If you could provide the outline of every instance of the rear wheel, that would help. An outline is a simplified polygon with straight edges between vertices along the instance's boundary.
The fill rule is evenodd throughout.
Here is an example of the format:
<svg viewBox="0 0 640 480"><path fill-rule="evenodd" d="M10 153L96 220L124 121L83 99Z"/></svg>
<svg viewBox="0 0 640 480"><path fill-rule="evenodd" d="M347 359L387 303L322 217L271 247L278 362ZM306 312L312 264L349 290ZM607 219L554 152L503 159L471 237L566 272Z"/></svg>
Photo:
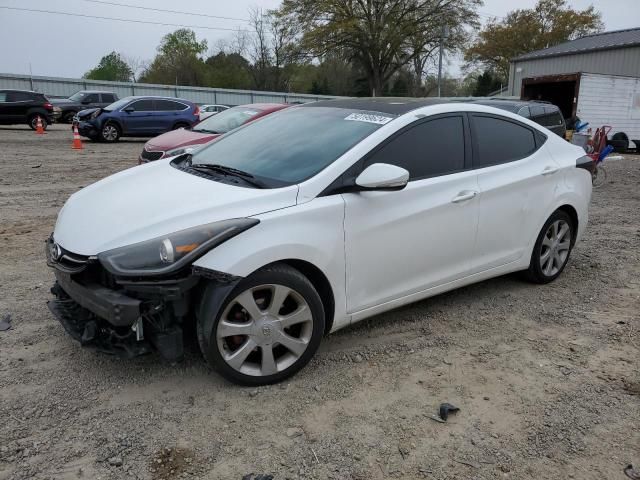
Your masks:
<svg viewBox="0 0 640 480"><path fill-rule="evenodd" d="M107 122L102 128L100 132L100 138L104 141L109 143L118 141L121 135L119 127L115 124L111 122Z"/></svg>
<svg viewBox="0 0 640 480"><path fill-rule="evenodd" d="M184 123L178 122L180 123L176 123L173 127L173 130L176 130L182 128L186 128L190 125L188 123Z"/></svg>
<svg viewBox="0 0 640 480"><path fill-rule="evenodd" d="M38 117L41 119L42 125L44 130L46 130L48 126L48 122L46 117L42 115L36 115L31 115L28 120L28 124L32 130L36 130Z"/></svg>
<svg viewBox="0 0 640 480"><path fill-rule="evenodd" d="M324 330L324 309L319 295L309 280L297 270L286 265L275 264L258 271L241 281L220 305L210 301L209 295L213 295L213 287L206 289L198 318L198 337L203 354L212 367L230 381L243 385L263 385L279 382L293 375L307 364L318 349Z"/></svg>
<svg viewBox="0 0 640 480"><path fill-rule="evenodd" d="M526 278L535 283L548 283L554 280L561 274L567 263L573 246L574 232L575 227L570 216L562 210L557 210L549 218L541 230L534 246L529 268L525 273Z"/></svg>

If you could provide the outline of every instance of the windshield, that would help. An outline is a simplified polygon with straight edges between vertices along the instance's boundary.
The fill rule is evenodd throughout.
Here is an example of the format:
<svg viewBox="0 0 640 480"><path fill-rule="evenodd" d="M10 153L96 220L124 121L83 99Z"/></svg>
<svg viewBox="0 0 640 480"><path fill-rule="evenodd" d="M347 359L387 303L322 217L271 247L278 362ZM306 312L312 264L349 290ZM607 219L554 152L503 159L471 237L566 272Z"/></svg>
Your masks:
<svg viewBox="0 0 640 480"><path fill-rule="evenodd" d="M265 117L258 122L254 122L223 137L194 154L192 164L218 164L246 172L261 180L268 185L294 184L310 178L332 163L345 152L392 119L393 115L326 107L293 107Z"/></svg>
<svg viewBox="0 0 640 480"><path fill-rule="evenodd" d="M254 108L238 106L238 107L231 108L207 118L194 127L192 131L208 133L226 133L238 127L243 124L248 120L261 112L262 111Z"/></svg>
<svg viewBox="0 0 640 480"><path fill-rule="evenodd" d="M125 98L118 100L115 102L105 107L103 110L107 111L111 111L118 110L125 106L129 103L135 98L132 97L125 97Z"/></svg>
<svg viewBox="0 0 640 480"><path fill-rule="evenodd" d="M81 102L82 99L86 96L87 96L87 93L83 92L77 92L68 98L71 100L77 102Z"/></svg>

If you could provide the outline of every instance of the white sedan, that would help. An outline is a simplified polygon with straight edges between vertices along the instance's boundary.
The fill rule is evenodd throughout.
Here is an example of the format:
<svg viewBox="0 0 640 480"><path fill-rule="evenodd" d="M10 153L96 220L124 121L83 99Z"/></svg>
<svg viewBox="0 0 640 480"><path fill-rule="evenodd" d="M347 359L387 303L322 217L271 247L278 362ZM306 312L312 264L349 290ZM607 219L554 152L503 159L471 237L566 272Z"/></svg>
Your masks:
<svg viewBox="0 0 640 480"><path fill-rule="evenodd" d="M510 272L522 271L528 279L541 284L555 280L565 268L572 250L586 228L591 191L591 160L580 150L530 120L492 107L427 99L348 99L313 103L287 109L233 131L199 150L123 171L74 193L61 210L46 252L57 279L50 309L83 345L129 356L156 350L171 361L183 357L183 328L193 322L205 359L227 379L247 386L279 382L301 369L315 353L324 335L376 314L456 288Z"/></svg>
<svg viewBox="0 0 640 480"><path fill-rule="evenodd" d="M225 105L220 105L217 104L213 105L201 105L199 108L199 120L201 121L209 117L228 109L229 107Z"/></svg>

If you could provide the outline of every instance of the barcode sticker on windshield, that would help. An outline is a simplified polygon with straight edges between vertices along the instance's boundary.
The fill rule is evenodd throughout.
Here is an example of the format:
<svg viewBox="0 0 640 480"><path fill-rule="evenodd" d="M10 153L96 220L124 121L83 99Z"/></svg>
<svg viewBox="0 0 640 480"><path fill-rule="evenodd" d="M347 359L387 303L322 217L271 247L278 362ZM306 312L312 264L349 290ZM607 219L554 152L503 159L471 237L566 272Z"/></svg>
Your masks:
<svg viewBox="0 0 640 480"><path fill-rule="evenodd" d="M392 117L388 117L379 115L368 114L362 113L353 113L344 118L345 120L366 122L371 123L383 125L387 123L392 120Z"/></svg>

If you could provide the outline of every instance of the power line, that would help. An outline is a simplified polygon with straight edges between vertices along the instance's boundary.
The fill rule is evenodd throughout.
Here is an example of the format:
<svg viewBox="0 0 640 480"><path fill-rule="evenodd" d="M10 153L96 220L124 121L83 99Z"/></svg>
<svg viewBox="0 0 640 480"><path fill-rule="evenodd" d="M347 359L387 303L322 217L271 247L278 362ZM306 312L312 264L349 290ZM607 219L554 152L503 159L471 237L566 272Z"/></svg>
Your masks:
<svg viewBox="0 0 640 480"><path fill-rule="evenodd" d="M132 23L179 27L188 28L195 28L211 30L238 31L249 31L245 29L239 29L220 27L216 27L193 25L168 23L129 19L81 14L77 13L53 11L36 9L31 9L15 7L0 6L0 9L4 9L37 13L45 13L49 14L71 16L87 18L99 19Z"/></svg>
<svg viewBox="0 0 640 480"><path fill-rule="evenodd" d="M82 1L99 4L118 6L143 10L186 15L204 17L229 20L234 20L246 22L250 21L249 19L233 17L220 16L201 13L197 13L164 9L133 5L107 1L101 0L82 0Z"/></svg>

